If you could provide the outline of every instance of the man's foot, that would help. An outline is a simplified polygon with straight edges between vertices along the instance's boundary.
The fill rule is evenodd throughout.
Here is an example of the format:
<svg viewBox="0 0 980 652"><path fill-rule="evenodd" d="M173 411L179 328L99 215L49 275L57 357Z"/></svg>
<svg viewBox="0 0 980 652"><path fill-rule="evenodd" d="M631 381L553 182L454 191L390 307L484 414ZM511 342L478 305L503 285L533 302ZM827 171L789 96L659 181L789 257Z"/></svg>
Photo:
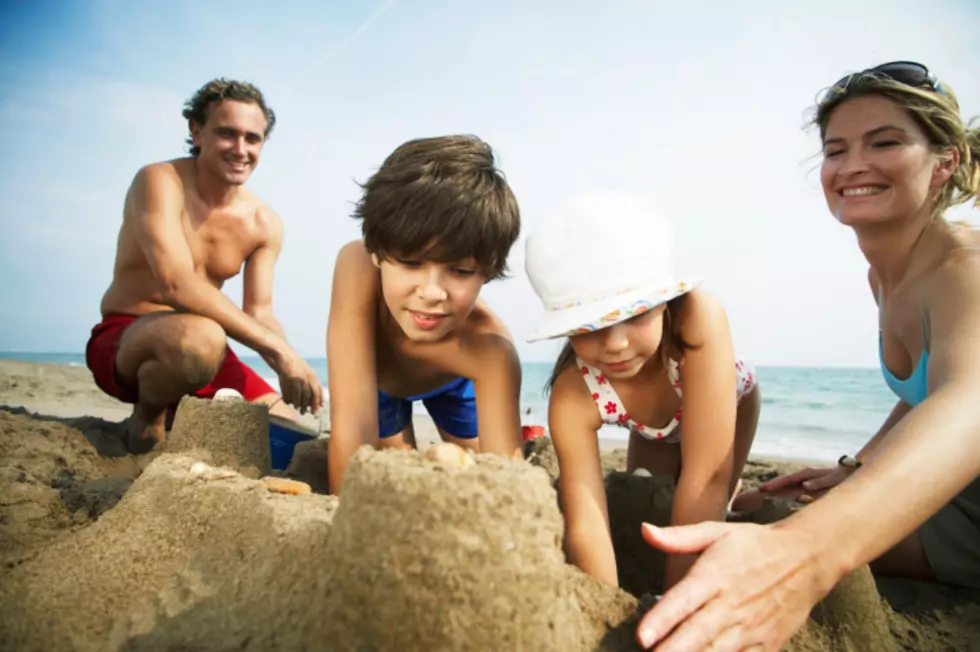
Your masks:
<svg viewBox="0 0 980 652"><path fill-rule="evenodd" d="M152 419L145 418L142 414L142 410L137 405L127 422L127 430L126 447L131 454L137 455L146 453L153 449L156 445L164 440L166 435L165 424L166 411L161 411L158 416Z"/></svg>

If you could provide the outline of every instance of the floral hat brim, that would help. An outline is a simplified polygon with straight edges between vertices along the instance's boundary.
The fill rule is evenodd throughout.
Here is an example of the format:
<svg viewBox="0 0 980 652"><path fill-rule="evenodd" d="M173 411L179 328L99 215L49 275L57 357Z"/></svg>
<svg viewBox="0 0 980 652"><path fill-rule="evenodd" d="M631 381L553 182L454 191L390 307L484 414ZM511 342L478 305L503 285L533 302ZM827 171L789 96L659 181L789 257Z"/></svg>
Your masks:
<svg viewBox="0 0 980 652"><path fill-rule="evenodd" d="M628 289L609 295L601 299L585 302L578 301L565 303L550 307L536 330L528 342L575 336L603 329L649 311L700 286L702 282L699 278L687 278L654 288Z"/></svg>

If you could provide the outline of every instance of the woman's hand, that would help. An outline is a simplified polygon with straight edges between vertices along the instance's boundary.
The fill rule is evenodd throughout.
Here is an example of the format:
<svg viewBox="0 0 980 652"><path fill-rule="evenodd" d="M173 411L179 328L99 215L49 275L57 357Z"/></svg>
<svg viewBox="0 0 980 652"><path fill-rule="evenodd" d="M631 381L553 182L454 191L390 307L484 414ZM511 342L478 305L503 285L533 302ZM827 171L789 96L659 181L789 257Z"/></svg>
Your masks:
<svg viewBox="0 0 980 652"><path fill-rule="evenodd" d="M696 652L700 650L779 650L805 622L813 606L828 593L839 578L838 574L827 570L828 559L818 557L813 537L778 524L765 525L707 522L691 526L658 528L644 523L642 532L646 541L669 554L701 552L698 560L684 578L666 594L642 620L637 631L638 640L644 648L656 647L657 652Z"/></svg>
<svg viewBox="0 0 980 652"><path fill-rule="evenodd" d="M849 477L853 469L842 466L836 466L827 468L808 468L792 473L780 476L762 484L758 488L762 493L784 497L793 497L805 493L815 498L820 497Z"/></svg>
<svg viewBox="0 0 980 652"><path fill-rule="evenodd" d="M789 500L796 500L804 496L816 499L825 495L828 491L842 482L851 474L852 470L841 466L829 468L808 468L778 477L760 485L755 489L741 493L732 502L731 509L738 512L749 512L760 508L767 497L777 497Z"/></svg>

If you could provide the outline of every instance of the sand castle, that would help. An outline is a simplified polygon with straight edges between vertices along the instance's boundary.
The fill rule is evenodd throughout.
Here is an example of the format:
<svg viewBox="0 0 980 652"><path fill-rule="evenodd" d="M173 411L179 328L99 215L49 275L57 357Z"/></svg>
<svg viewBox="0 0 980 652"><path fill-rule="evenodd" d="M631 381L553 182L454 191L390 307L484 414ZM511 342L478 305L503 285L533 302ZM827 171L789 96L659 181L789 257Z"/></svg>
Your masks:
<svg viewBox="0 0 980 652"><path fill-rule="evenodd" d="M61 524L33 539L4 520L0 534L13 536L0 577L0 648L23 650L155 650L159 649L352 650L634 650L637 621L649 600L597 581L565 562L561 549L562 523L552 479L542 467L483 455L471 457L444 448L439 455L361 449L352 460L341 498L316 494L284 495L269 490L255 475L265 459L255 435L263 421L262 411L240 403L199 405L196 399L183 404L174 425L196 431L180 433L133 481L102 482L114 462L94 455L79 432L59 424L44 425L54 461L26 482L14 470L37 452L19 453L14 435L33 425L30 416L0 413L0 478L5 493L20 481L35 513L48 509L46 521ZM901 630L865 567L840 584L786 649L792 651L942 649L917 636L913 646L897 646L893 633ZM670 486L661 479L617 473L608 477L612 527L624 583L639 595L656 589L662 554L636 545L639 521L669 518ZM301 445L286 476L308 480L311 487L325 488L326 449L320 441ZM250 437L256 446L231 447L235 437ZM68 491L50 486L59 472Z"/></svg>
<svg viewBox="0 0 980 652"><path fill-rule="evenodd" d="M173 453L184 453L240 472L248 477L256 478L269 474L271 467L271 452L269 438L269 413L266 407L241 400L222 400L210 401L187 396L180 401L165 451Z"/></svg>

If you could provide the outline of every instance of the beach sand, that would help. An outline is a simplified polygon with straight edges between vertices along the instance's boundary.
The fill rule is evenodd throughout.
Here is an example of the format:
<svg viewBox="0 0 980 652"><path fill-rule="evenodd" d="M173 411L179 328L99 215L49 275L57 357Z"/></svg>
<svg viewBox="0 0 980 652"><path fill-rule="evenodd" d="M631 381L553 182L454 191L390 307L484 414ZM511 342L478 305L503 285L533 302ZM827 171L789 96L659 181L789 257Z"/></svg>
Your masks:
<svg viewBox="0 0 980 652"><path fill-rule="evenodd" d="M272 492L257 478L268 474L268 457L253 443L266 412L240 403L217 404L189 399L181 406L168 444L142 457L125 454L120 423L130 409L100 393L85 368L0 361L0 650L336 650L369 649L633 650L636 623L659 589L664 557L639 539L640 520L667 524L673 488L668 478L625 474L625 450L603 441L603 460L621 589L600 583L565 562L561 549L561 518L553 485L557 464L548 439L533 440L525 447L530 464L480 455L463 465L426 460L424 453L437 438L430 420L415 416L421 453L360 451L352 462L342 499L326 495L328 420L307 416L307 424L324 432L322 438L300 445L289 469L277 474L307 483L314 491L301 496ZM838 584L785 650L980 650L980 593L903 580L875 580L865 566ZM750 487L799 465L789 462L751 459L742 480ZM741 519L767 523L806 506L775 501ZM245 445L228 447L237 436Z"/></svg>

